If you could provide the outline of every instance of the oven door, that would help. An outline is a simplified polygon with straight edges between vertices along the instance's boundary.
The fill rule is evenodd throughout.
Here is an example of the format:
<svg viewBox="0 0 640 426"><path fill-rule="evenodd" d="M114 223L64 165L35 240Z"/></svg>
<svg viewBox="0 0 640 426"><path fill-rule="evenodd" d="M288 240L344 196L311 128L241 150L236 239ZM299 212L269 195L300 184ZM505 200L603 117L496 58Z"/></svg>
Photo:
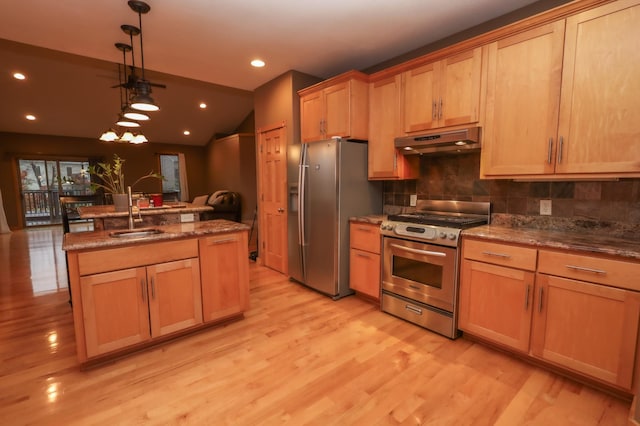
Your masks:
<svg viewBox="0 0 640 426"><path fill-rule="evenodd" d="M389 237L384 237L383 256L382 286L384 290L436 307L449 312L454 312L457 254L457 250L453 248Z"/></svg>

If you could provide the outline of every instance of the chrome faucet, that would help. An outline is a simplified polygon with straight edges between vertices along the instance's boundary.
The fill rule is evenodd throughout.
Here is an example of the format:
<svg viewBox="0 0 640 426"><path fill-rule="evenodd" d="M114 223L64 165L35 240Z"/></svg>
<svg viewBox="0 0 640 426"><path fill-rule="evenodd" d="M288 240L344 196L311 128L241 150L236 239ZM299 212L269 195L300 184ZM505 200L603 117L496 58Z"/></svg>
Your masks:
<svg viewBox="0 0 640 426"><path fill-rule="evenodd" d="M129 230L133 230L134 228L134 222L141 222L143 221L141 215L140 210L138 210L138 219L134 220L133 215L133 207L132 194L131 187L129 186L127 187L128 199L128 226Z"/></svg>
<svg viewBox="0 0 640 426"><path fill-rule="evenodd" d="M129 186L127 187L128 195L128 226L130 230L133 230L134 228L133 212L132 195L131 187Z"/></svg>

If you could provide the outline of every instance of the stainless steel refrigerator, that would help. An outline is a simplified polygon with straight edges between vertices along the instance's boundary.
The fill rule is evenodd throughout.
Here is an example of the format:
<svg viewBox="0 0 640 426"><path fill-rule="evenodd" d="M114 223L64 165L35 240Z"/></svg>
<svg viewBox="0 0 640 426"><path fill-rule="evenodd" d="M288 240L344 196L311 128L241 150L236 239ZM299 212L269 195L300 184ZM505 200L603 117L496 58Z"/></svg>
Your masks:
<svg viewBox="0 0 640 426"><path fill-rule="evenodd" d="M289 190L288 211L288 254L290 278L331 297L337 299L353 293L349 288L349 217L382 213L382 182L367 181L367 144L339 139L333 139L304 144L293 145L288 148L288 186Z"/></svg>

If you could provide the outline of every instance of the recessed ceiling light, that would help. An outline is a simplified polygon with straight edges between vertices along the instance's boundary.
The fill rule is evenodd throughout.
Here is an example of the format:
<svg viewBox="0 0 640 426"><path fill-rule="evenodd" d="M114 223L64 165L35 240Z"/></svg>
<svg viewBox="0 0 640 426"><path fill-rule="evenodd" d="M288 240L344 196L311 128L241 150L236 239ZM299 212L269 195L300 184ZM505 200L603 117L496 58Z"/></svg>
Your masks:
<svg viewBox="0 0 640 426"><path fill-rule="evenodd" d="M25 80L26 78L27 77L23 74L19 72L15 72L13 75L14 78L18 80Z"/></svg>
<svg viewBox="0 0 640 426"><path fill-rule="evenodd" d="M202 101L199 105L199 106L201 109L205 109L207 108L207 104L203 102Z"/></svg>
<svg viewBox="0 0 640 426"><path fill-rule="evenodd" d="M185 130L184 129L183 134L186 136L190 135L190 131L189 130Z"/></svg>
<svg viewBox="0 0 640 426"><path fill-rule="evenodd" d="M36 117L35 116L31 114L28 114L24 117L28 120L32 121L36 120Z"/></svg>
<svg viewBox="0 0 640 426"><path fill-rule="evenodd" d="M255 59L251 61L251 64L253 67L260 68L265 66L265 62L259 59Z"/></svg>

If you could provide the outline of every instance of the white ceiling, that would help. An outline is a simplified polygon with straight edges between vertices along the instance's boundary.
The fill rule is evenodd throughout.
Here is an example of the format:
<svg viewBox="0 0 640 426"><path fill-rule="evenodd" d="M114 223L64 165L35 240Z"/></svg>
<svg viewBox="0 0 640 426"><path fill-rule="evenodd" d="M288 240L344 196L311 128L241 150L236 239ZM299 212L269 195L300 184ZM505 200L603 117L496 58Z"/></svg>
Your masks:
<svg viewBox="0 0 640 426"><path fill-rule="evenodd" d="M253 108L252 90L290 70L296 70L325 79L351 69L364 69L532 3L534 0L330 0L312 2L301 0L147 0L152 9L142 17L145 65L151 81L166 84L168 89L154 88L152 94L161 108L142 129L153 142L205 145L214 134L233 132ZM122 63L122 54L113 43L130 41L120 28L121 24L138 25L138 17L123 0L30 0L5 4L0 15L0 59L0 131L94 137L113 124L120 105L118 90L109 88L118 82L116 63ZM16 82L9 74L20 69L30 77L26 82ZM262 69L251 68L249 61L259 57L268 64ZM22 118L28 111L39 116L37 122L26 122ZM211 107L201 112L195 103L204 99ZM186 139L180 132L188 127L193 134ZM134 39L134 48L139 55L138 40Z"/></svg>

